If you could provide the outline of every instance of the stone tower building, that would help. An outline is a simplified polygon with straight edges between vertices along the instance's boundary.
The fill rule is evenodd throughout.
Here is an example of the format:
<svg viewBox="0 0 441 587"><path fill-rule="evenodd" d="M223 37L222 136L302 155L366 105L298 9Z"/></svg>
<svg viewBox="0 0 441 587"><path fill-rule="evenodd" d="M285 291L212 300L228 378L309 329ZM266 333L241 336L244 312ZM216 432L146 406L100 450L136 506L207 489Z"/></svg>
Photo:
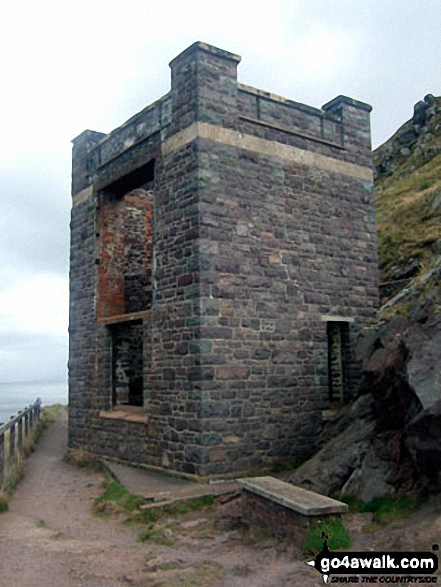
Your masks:
<svg viewBox="0 0 441 587"><path fill-rule="evenodd" d="M241 474L252 468L266 467L282 456L299 455L311 449L325 409L337 406L353 393L359 366L352 360L351 343L358 329L374 317L377 304L377 265L370 132L370 106L340 95L318 110L236 82L239 56L197 41L171 62L171 91L107 135L88 130L73 140L73 160L70 285L69 444L107 457L203 477Z"/></svg>

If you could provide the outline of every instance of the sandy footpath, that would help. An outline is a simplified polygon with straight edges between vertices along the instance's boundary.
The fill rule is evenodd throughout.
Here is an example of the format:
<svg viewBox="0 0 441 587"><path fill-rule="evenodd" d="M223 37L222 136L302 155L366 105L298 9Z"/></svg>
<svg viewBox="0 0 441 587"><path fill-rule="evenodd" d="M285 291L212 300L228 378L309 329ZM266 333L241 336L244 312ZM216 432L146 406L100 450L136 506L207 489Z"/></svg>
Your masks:
<svg viewBox="0 0 441 587"><path fill-rule="evenodd" d="M0 587L118 587L124 585L139 587L258 587L317 586L323 584L318 573L306 565L299 551L264 535L243 528L240 524L240 505L238 500L167 520L161 520L161 528L152 539L142 543L137 540L142 527L126 527L116 516L105 519L93 515L93 501L102 492L100 475L62 462L66 450L67 420L65 411L48 430L27 462L25 478L11 498L9 512L0 515ZM352 550L427 550L435 543L441 544L441 504L434 500L413 517L374 534L367 534L361 530L369 520L366 514L346 516L344 521L354 540Z"/></svg>

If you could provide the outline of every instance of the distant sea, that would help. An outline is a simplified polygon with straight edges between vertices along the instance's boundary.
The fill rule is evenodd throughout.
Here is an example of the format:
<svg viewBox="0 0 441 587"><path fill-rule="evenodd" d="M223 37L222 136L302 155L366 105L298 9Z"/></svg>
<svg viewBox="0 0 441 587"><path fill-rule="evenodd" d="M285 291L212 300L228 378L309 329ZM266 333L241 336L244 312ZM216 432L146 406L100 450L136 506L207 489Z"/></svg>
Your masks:
<svg viewBox="0 0 441 587"><path fill-rule="evenodd" d="M21 410L33 403L40 397L43 406L58 403L66 405L68 402L68 387L67 382L60 382L58 383L0 383L0 422L7 422L12 415L16 415Z"/></svg>

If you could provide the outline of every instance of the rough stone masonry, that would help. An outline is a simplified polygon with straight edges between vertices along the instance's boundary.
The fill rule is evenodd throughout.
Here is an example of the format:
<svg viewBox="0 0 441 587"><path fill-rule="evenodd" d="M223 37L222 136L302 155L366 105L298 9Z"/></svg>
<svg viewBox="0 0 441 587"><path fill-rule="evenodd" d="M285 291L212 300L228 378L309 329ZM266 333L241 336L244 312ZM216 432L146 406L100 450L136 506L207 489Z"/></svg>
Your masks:
<svg viewBox="0 0 441 587"><path fill-rule="evenodd" d="M171 91L107 135L87 129L73 141L73 157L70 290L69 445L111 458L201 477L237 475L268 467L280 458L310 452L327 408L336 408L353 395L360 367L353 359L352 343L359 329L374 317L378 301L377 263L369 105L340 95L318 110L236 82L239 56L197 41L171 62Z"/></svg>

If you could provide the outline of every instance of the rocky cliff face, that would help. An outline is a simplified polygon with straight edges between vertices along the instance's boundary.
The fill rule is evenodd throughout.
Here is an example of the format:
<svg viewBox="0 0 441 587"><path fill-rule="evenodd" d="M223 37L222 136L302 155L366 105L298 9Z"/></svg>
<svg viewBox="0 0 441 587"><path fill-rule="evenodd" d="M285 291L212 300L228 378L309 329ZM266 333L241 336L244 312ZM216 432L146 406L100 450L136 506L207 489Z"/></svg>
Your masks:
<svg viewBox="0 0 441 587"><path fill-rule="evenodd" d="M389 177L397 172L402 176L410 173L429 162L436 156L441 153L441 97L435 97L429 93L423 100L415 104L413 117L400 127L394 135L374 152L375 172L375 179L379 180L382 176Z"/></svg>
<svg viewBox="0 0 441 587"><path fill-rule="evenodd" d="M363 333L358 342L357 352L364 365L364 375L360 394L356 401L339 412L325 425L318 440L318 452L291 475L290 481L324 494L354 495L365 502L383 495L441 492L441 98L427 97L414 106L414 116L375 152L379 252L383 281L394 281L383 289L383 304L379 312L377 324Z"/></svg>

